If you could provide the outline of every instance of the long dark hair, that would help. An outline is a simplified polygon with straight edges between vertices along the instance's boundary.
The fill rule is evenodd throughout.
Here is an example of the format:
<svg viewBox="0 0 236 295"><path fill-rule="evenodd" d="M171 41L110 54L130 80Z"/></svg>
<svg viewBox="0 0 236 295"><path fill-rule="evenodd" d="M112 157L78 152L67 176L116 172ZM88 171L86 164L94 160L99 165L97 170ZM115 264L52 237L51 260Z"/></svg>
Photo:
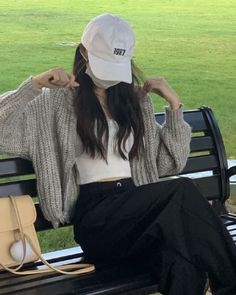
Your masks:
<svg viewBox="0 0 236 295"><path fill-rule="evenodd" d="M81 139L83 147L83 151L87 152L93 158L98 155L106 161L107 159L107 148L109 133L107 119L97 97L94 92L94 88L95 86L91 78L85 73L86 67L86 62L80 52L80 44L76 50L73 67L73 74L75 75L75 79L80 85L76 91L75 103L74 104L77 117L77 132ZM118 84L107 89L107 105L109 113L118 125L118 130L116 136L116 140L118 151L123 159L127 159L121 148L125 149L125 144L127 139L132 131L133 129L134 138L134 142L129 154L129 161L135 157L139 158L140 154L143 150L144 146L143 142L144 126L141 109L139 101L140 97L137 90L138 88L134 85L140 85L142 77L141 71L136 67L132 60L132 72L133 80L132 84L121 82Z"/></svg>

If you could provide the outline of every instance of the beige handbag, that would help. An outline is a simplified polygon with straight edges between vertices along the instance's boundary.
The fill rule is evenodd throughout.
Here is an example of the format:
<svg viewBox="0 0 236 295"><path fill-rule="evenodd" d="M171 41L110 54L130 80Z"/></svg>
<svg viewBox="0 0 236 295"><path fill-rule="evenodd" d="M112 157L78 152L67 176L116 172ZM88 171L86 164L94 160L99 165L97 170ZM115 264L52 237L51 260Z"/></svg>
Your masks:
<svg viewBox="0 0 236 295"><path fill-rule="evenodd" d="M29 195L13 196L9 195L8 197L0 197L0 270L3 269L15 274L24 275L49 272L55 271L63 274L78 275L96 270L94 264L78 264L64 265L59 267L55 267L48 263L42 256L40 247L34 225L36 218L36 210L32 199ZM46 269L23 271L19 271L24 263L37 261L40 260L48 267ZM64 271L69 269L73 269L73 271Z"/></svg>

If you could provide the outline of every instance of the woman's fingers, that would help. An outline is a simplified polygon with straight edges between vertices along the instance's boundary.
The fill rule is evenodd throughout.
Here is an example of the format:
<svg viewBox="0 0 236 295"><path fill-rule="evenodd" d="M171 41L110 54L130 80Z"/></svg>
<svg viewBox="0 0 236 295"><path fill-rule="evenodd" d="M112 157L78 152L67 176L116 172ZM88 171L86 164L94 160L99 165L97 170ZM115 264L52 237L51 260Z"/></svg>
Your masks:
<svg viewBox="0 0 236 295"><path fill-rule="evenodd" d="M51 83L56 86L58 86L65 87L69 82L70 81L68 75L65 71L64 69L60 68L58 69L52 70L53 79L51 79Z"/></svg>
<svg viewBox="0 0 236 295"><path fill-rule="evenodd" d="M69 81L67 85L65 86L70 88L73 87L71 88L75 87L79 87L79 83L75 81L75 76L72 74L68 74Z"/></svg>
<svg viewBox="0 0 236 295"><path fill-rule="evenodd" d="M37 86L40 87L54 88L67 87L78 87L79 85L75 80L75 79L74 75L67 73L66 72L63 68L53 68L55 69L51 69L32 78L33 83Z"/></svg>

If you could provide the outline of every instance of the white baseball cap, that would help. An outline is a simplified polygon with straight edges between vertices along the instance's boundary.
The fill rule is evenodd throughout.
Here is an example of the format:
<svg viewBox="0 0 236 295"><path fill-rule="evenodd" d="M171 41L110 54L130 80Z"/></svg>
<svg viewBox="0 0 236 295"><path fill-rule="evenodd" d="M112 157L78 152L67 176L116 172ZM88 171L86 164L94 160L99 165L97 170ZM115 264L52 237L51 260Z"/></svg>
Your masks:
<svg viewBox="0 0 236 295"><path fill-rule="evenodd" d="M135 43L135 38L134 33L129 24L118 16L106 13L104 13L92 19L87 25L82 35L81 42L88 52L88 58L91 69L94 75L101 80L126 82L131 84L132 80L131 59L133 55Z"/></svg>

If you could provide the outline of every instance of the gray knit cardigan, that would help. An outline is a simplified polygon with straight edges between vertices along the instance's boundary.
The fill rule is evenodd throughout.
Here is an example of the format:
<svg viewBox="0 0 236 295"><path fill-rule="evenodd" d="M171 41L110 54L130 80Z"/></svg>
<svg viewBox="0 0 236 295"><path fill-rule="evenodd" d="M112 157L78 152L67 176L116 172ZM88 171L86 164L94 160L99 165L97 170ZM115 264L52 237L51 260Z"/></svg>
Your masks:
<svg viewBox="0 0 236 295"><path fill-rule="evenodd" d="M32 161L37 181L37 188L41 209L46 219L52 222L55 229L60 223L67 223L74 213L75 203L79 193L79 187L76 183L76 176L75 160L81 151L80 139L76 131L76 116L73 105L74 98L73 91L67 88L51 89L45 88L41 89L35 88L30 77L14 91L8 92L0 96L0 151L15 155ZM159 181L160 176L177 173L184 168L190 150L191 128L183 119L182 109L174 110L166 108L166 119L163 126L157 125L154 118L151 100L148 95L142 95L141 104L145 128L144 140L145 144L145 150L140 160L134 160L130 161L132 177L136 186Z"/></svg>

